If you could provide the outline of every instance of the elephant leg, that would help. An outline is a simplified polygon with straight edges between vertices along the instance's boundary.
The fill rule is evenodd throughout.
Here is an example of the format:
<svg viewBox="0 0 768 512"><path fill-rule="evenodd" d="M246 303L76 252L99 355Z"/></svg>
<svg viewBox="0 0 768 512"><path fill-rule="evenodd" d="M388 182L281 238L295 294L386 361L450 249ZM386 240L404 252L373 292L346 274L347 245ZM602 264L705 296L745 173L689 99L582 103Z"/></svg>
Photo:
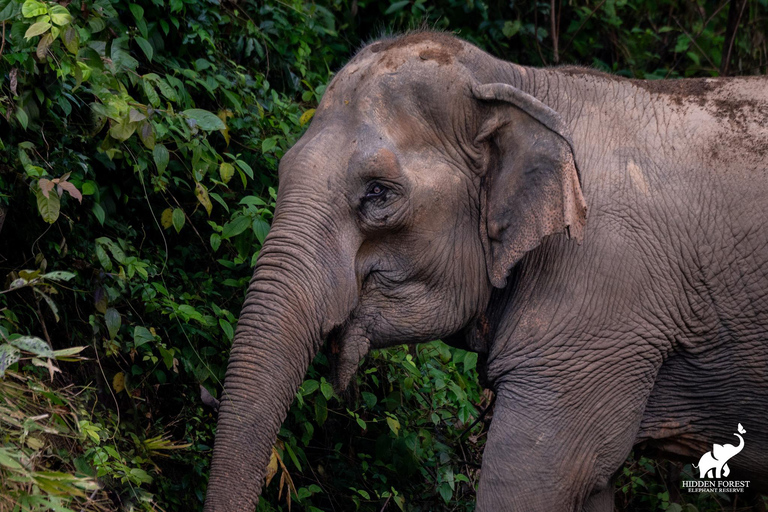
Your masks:
<svg viewBox="0 0 768 512"><path fill-rule="evenodd" d="M613 483L611 480L608 487L591 495L587 500L584 506L584 512L612 512L614 508L614 494Z"/></svg>
<svg viewBox="0 0 768 512"><path fill-rule="evenodd" d="M730 474L730 469L727 463L722 466L722 477L725 478Z"/></svg>
<svg viewBox="0 0 768 512"><path fill-rule="evenodd" d="M558 410L555 397L543 396L534 388L530 397L520 396L518 385L499 389L493 418L484 452L476 511L481 512L579 512L584 509L605 512L612 510L612 478L630 452L640 421L639 415L627 414L627 410L643 410L639 408L617 410L605 396L606 390L600 390L596 401L590 397L581 401L595 405L595 409L586 415L574 410Z"/></svg>

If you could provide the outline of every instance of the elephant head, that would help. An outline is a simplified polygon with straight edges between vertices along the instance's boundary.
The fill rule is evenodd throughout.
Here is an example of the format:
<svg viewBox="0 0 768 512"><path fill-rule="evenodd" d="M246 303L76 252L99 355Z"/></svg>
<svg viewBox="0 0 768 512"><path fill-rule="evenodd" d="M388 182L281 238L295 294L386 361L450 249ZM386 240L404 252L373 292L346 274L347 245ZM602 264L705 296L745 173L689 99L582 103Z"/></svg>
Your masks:
<svg viewBox="0 0 768 512"><path fill-rule="evenodd" d="M325 341L338 356L337 385L344 387L369 349L445 338L467 327L485 311L493 287L503 287L511 267L547 235L563 232L580 239L586 216L575 159L566 127L554 111L488 72L501 63L474 47L447 35L426 32L368 45L338 73L326 91L307 132L280 161L279 191L273 224L257 262L240 317L224 385L205 511L210 512L254 510L275 437L310 363Z"/></svg>

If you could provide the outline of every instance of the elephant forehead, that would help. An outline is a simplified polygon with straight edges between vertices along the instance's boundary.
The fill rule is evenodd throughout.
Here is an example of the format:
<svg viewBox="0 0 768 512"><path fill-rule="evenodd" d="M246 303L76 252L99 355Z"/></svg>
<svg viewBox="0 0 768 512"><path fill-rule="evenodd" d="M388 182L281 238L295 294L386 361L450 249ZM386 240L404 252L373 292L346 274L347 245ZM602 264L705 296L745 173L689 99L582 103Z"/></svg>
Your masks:
<svg viewBox="0 0 768 512"><path fill-rule="evenodd" d="M394 69L406 59L416 56L421 60L427 61L432 60L441 66L451 64L458 55L464 51L464 45L462 41L445 33L431 32L416 32L396 39L384 40L370 45L365 49L373 54L380 54L379 63L387 69Z"/></svg>
<svg viewBox="0 0 768 512"><path fill-rule="evenodd" d="M469 75L459 58L464 52L464 43L445 34L421 33L390 41L381 41L365 48L341 70L329 86L318 111L353 111L379 113L393 108L404 107L409 109L439 106L445 109L449 106L457 90L468 89Z"/></svg>

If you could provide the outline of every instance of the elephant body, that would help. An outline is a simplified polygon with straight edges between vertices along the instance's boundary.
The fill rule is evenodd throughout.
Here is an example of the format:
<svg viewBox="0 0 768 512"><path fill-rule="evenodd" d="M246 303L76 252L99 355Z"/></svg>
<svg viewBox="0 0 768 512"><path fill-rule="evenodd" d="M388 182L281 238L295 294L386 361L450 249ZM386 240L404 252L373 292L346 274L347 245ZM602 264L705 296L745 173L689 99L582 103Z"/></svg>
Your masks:
<svg viewBox="0 0 768 512"><path fill-rule="evenodd" d="M420 32L367 45L340 71L328 88L308 131L282 160L276 217L258 261L239 323L226 378L205 511L253 510L274 439L311 359L326 341L334 348L338 384L345 385L369 349L436 339L480 353L485 380L498 396L483 459L477 511L612 511L612 480L631 450L695 461L716 440L729 436L734 417L750 430L749 443L729 463L740 480L752 479L758 489L768 478L768 270L768 80L762 77L648 82L624 79L581 68L533 69L498 60L467 43L444 34ZM700 466L721 467L702 457Z"/></svg>

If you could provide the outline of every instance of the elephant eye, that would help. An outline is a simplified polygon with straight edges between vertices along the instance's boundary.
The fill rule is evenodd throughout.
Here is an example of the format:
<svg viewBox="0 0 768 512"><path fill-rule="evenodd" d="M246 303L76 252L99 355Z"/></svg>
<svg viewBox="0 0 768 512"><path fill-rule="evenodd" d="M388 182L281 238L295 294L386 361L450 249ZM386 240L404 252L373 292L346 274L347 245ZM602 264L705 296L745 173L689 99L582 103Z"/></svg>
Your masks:
<svg viewBox="0 0 768 512"><path fill-rule="evenodd" d="M369 185L365 195L365 199L373 199L382 198L386 193L388 189L382 184L377 182L374 182Z"/></svg>

